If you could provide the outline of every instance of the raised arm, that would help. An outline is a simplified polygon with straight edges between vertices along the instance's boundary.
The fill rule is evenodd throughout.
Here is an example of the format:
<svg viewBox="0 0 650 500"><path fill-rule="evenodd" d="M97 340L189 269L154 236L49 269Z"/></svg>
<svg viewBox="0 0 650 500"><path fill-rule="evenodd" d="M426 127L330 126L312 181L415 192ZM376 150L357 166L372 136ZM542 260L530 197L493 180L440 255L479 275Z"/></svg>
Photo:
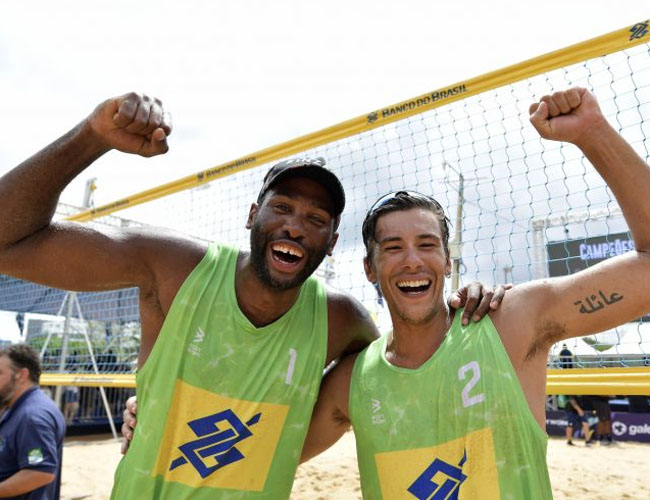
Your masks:
<svg viewBox="0 0 650 500"><path fill-rule="evenodd" d="M142 323L142 339L139 357L141 362L145 360L156 339L168 308L182 282L204 254L205 247L168 232L137 229L102 228L68 222L51 222L59 196L72 179L102 155L112 149L148 157L166 152L168 148L166 140L171 131L171 122L158 100L132 93L105 101L96 108L91 115L65 135L0 178L0 273L58 288L80 291L95 291L137 286L140 290L140 308Z"/></svg>
<svg viewBox="0 0 650 500"><path fill-rule="evenodd" d="M98 230L72 223L53 223L52 219L60 194L70 181L98 158L112 149L148 157L166 152L168 148L166 139L171 130L170 118L163 112L160 101L133 93L104 101L84 120L69 132L0 178L0 198L3 202L0 217L0 273L6 274L51 286L76 290L98 290L140 284L150 278L151 272L145 258L147 253L146 237L142 237L136 233L117 230Z"/></svg>
<svg viewBox="0 0 650 500"><path fill-rule="evenodd" d="M622 210L635 242L636 250L622 256L610 259L588 269L566 277L533 282L517 287L510 292L509 299L495 316L502 328L520 336L515 342L522 348L519 353L523 360L539 355L545 357L548 347L558 341L605 330L637 318L650 310L650 203L647 198L650 191L650 168L609 124L602 114L594 96L585 89L577 88L547 96L531 107L531 122L545 139L571 142L580 148L612 190ZM507 325L526 324L532 325L525 331L516 332Z"/></svg>
<svg viewBox="0 0 650 500"><path fill-rule="evenodd" d="M166 152L168 148L166 138L171 132L170 118L163 113L160 101L132 93L103 102L84 120L62 137L25 161L0 179L0 197L3 207L0 223L0 251L48 226L54 213L59 196L70 181L102 155L112 149L144 156L152 156Z"/></svg>

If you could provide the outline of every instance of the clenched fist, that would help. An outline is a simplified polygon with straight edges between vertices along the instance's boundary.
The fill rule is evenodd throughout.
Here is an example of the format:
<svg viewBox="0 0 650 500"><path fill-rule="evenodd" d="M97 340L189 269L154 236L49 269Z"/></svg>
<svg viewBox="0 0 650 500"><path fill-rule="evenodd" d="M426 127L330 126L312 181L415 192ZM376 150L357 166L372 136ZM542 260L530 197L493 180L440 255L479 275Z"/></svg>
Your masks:
<svg viewBox="0 0 650 500"><path fill-rule="evenodd" d="M559 91L541 98L540 102L532 104L529 109L531 122L542 137L546 139L569 142L579 146L592 140L591 136L603 127L610 127L603 115L593 94L586 89L577 87L563 91Z"/></svg>
<svg viewBox="0 0 650 500"><path fill-rule="evenodd" d="M163 110L162 103L159 99L132 92L119 97L109 99L96 107L92 114L88 117L87 122L97 139L109 148L148 157L166 153L168 149L167 138L172 132L171 115Z"/></svg>

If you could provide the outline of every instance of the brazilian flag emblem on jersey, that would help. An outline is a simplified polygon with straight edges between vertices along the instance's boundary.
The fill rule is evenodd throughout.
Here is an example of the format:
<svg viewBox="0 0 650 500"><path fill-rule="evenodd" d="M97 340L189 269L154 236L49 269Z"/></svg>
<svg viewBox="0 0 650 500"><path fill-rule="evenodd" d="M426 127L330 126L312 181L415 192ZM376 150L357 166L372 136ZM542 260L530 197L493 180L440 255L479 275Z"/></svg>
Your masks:
<svg viewBox="0 0 650 500"><path fill-rule="evenodd" d="M161 475L165 481L175 481L191 487L207 487L254 491L263 490L276 447L280 437L289 407L285 405L240 400L218 395L177 380L164 434L153 475Z"/></svg>

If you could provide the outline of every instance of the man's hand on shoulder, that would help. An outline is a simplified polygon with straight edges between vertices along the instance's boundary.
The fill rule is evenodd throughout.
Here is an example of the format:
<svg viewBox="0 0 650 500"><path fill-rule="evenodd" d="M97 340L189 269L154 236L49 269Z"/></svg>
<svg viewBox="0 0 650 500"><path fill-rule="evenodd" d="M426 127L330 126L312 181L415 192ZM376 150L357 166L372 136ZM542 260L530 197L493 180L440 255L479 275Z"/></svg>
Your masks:
<svg viewBox="0 0 650 500"><path fill-rule="evenodd" d="M126 454L131 442L137 421L136 415L137 413L137 400L136 396L132 396L126 401L125 408L123 412L123 423L121 430L124 439L121 446L121 453Z"/></svg>
<svg viewBox="0 0 650 500"><path fill-rule="evenodd" d="M482 319L488 312L499 308L507 290L511 290L513 284L497 285L494 289L479 282L473 282L452 293L448 298L448 304L450 308L457 309L464 307L463 315L461 320L463 325L468 325L471 319L476 322Z"/></svg>
<svg viewBox="0 0 650 500"><path fill-rule="evenodd" d="M159 99L133 92L121 96L109 99L98 105L86 121L95 137L109 149L117 149L123 152L149 157L166 153L168 149L167 138L172 132L171 115L163 109L162 103Z"/></svg>

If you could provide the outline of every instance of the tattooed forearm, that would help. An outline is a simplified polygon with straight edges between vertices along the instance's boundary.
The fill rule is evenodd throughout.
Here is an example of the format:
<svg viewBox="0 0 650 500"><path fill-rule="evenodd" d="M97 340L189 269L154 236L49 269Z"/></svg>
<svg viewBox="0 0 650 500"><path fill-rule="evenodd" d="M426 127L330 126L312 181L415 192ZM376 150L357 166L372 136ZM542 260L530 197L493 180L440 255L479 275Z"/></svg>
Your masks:
<svg viewBox="0 0 650 500"><path fill-rule="evenodd" d="M593 294L575 302L574 305L579 306L579 312L583 314L590 314L610 305L623 299L623 296L615 292L606 295L602 290L599 290L597 295Z"/></svg>

